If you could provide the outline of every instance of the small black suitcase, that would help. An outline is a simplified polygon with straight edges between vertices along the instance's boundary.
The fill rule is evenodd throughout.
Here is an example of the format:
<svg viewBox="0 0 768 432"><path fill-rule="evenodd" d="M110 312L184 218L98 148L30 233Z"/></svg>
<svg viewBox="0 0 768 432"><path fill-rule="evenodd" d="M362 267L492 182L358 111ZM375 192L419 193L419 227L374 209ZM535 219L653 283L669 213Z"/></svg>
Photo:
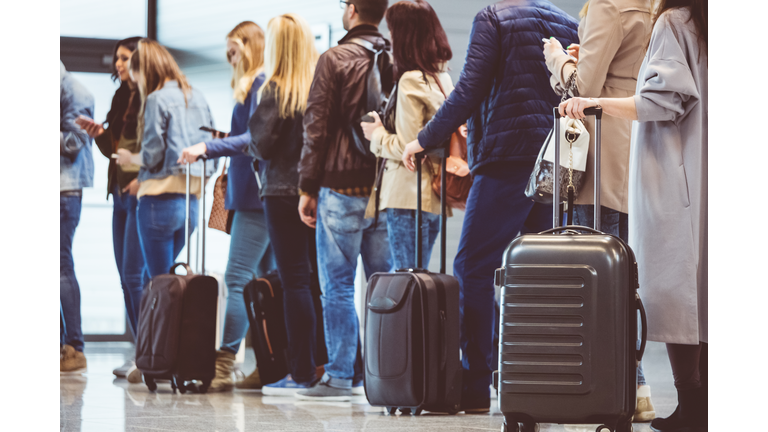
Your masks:
<svg viewBox="0 0 768 432"><path fill-rule="evenodd" d="M261 381L263 385L274 383L286 376L289 372L288 368L287 339L284 317L282 286L277 271L273 271L261 278L255 278L244 287L243 294L248 318L251 330L251 339L256 359L256 363Z"/></svg>
<svg viewBox="0 0 768 432"><path fill-rule="evenodd" d="M216 312L218 296L218 281L213 277L205 276L205 225L204 221L205 195L203 190L200 211L201 220L198 233L202 236L201 274L194 274L190 266L191 254L189 246L187 250L187 263L177 263L170 270L169 274L160 275L150 280L142 295L136 345L136 366L142 373L147 387L152 391L157 389L156 379L169 379L175 394L177 388L182 393L189 391L205 393L215 375ZM189 215L189 164L187 170L187 246L191 235ZM175 271L180 265L186 269L187 275L176 275ZM203 161L203 173L206 168Z"/></svg>
<svg viewBox="0 0 768 432"><path fill-rule="evenodd" d="M417 197L418 205L416 227L416 269L401 269L393 273L374 273L368 282L364 349L364 387L369 403L373 406L385 407L390 414L395 414L398 409L404 414L412 413L418 415L423 410L456 414L460 408L462 385L462 369L459 350L459 285L457 279L445 274L446 200L441 198L441 273L433 273L421 268L421 187L418 187ZM445 191L446 163L442 154L442 190ZM418 185L421 185L421 161L417 158Z"/></svg>
<svg viewBox="0 0 768 432"><path fill-rule="evenodd" d="M539 422L569 424L600 424L596 431L629 432L636 402L636 369L645 349L645 313L636 291L638 287L637 264L632 250L620 238L600 232L600 139L601 109L590 109L587 114L596 116L595 163L595 229L578 226L559 226L560 212L554 209L553 229L536 234L518 236L505 251L503 265L496 273L496 284L502 286L501 305L499 373L493 379L498 392L498 407L505 417L504 431L536 432ZM554 203L559 203L560 163L555 163ZM555 107L556 161L560 161L559 114ZM640 311L643 333L640 350L637 345L637 311Z"/></svg>

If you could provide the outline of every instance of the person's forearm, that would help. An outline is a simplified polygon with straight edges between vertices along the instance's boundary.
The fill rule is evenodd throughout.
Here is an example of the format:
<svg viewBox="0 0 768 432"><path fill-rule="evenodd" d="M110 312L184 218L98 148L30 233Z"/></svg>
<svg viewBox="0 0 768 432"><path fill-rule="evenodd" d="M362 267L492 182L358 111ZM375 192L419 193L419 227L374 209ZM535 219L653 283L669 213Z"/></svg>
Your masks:
<svg viewBox="0 0 768 432"><path fill-rule="evenodd" d="M624 98L598 98L594 99L602 106L603 113L612 117L620 118L630 120L637 120L638 117L634 97L626 97Z"/></svg>

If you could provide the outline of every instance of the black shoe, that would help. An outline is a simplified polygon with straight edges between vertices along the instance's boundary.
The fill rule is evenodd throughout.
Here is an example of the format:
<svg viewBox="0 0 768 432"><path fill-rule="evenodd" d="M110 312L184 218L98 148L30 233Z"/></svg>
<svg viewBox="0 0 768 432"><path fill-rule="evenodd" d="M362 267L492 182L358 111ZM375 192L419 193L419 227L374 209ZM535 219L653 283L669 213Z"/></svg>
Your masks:
<svg viewBox="0 0 768 432"><path fill-rule="evenodd" d="M650 427L653 432L707 432L707 425L706 410L702 414L701 404L707 399L701 397L702 389L692 389L682 390L678 389L678 405L673 414L666 418L657 418L651 421Z"/></svg>
<svg viewBox="0 0 768 432"><path fill-rule="evenodd" d="M462 398L459 411L463 411L467 414L482 414L490 412L490 406L491 402L490 397L473 397L468 395L466 396L463 395Z"/></svg>

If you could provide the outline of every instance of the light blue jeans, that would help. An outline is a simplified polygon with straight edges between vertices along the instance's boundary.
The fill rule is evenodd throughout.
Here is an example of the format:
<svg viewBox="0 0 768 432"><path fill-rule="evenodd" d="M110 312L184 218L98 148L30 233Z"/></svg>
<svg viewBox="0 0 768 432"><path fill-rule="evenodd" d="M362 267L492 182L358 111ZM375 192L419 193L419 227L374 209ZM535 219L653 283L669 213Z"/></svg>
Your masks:
<svg viewBox="0 0 768 432"><path fill-rule="evenodd" d="M368 198L347 196L322 187L318 199L316 234L319 277L322 293L325 335L329 361L325 366L324 382L333 387L350 389L354 381L362 380L362 360L359 354L359 323L354 304L355 289L354 285L358 256L362 255L364 269L367 279L375 272L388 272L392 270L392 261L387 234L387 213L381 213L375 227L373 218L364 219Z"/></svg>
<svg viewBox="0 0 768 432"><path fill-rule="evenodd" d="M416 210L407 209L386 208L388 237L394 265L394 269L417 268L416 258L415 243ZM432 250L440 228L440 215L424 211L422 215L422 268L428 268Z"/></svg>
<svg viewBox="0 0 768 432"><path fill-rule="evenodd" d="M243 292L244 286L255 277L261 277L275 268L274 258L270 242L264 210L240 210L235 212L232 224L229 254L225 276L228 294L223 336L221 350L236 354L248 328L247 312L244 301Z"/></svg>

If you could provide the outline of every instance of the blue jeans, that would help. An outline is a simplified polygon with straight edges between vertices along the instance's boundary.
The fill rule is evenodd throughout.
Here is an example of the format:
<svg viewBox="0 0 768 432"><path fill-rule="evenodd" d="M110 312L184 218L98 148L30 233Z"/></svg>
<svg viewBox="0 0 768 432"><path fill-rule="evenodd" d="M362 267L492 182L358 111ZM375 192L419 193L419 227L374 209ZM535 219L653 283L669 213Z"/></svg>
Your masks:
<svg viewBox="0 0 768 432"><path fill-rule="evenodd" d="M416 259L415 242L416 210L387 208L387 226L388 236L394 267L396 269L417 268ZM423 211L422 216L422 268L428 268L432 250L440 228L440 215Z"/></svg>
<svg viewBox="0 0 768 432"><path fill-rule="evenodd" d="M82 204L82 196L60 195L60 343L70 345L78 351L83 351L84 343L81 325L81 313L80 288L75 274L72 250L73 238L80 219Z"/></svg>
<svg viewBox="0 0 768 432"><path fill-rule="evenodd" d="M323 304L325 335L329 361L325 366L323 381L336 388L351 388L353 381L362 380L362 359L360 355L359 323L354 304L355 287L354 282L358 258L361 254L366 278L376 272L388 272L392 270L392 261L387 234L387 213L381 213L375 227L373 218L364 219L368 198L347 196L322 187L318 199L316 234L319 280L323 294Z"/></svg>
<svg viewBox="0 0 768 432"><path fill-rule="evenodd" d="M150 278L163 274L168 274L170 269L180 252L186 244L185 229L186 202L184 194L177 194L169 193L155 196L147 195L140 198L138 203L137 218L137 223L141 248ZM198 203L196 197L192 195L190 204L191 232L193 232L197 222Z"/></svg>
<svg viewBox="0 0 768 432"><path fill-rule="evenodd" d="M314 302L310 288L311 274L310 251L309 249L314 231L302 222L297 211L299 202L299 196L266 196L263 201L269 229L269 234L283 290L283 300L285 324L288 341L289 370L294 382L311 384L316 378L315 360L316 344L316 319Z"/></svg>
<svg viewBox="0 0 768 432"><path fill-rule="evenodd" d="M240 210L235 212L232 224L230 246L225 278L228 294L221 350L236 354L242 341L245 336L248 328L247 313L243 296L244 286L254 278L263 276L274 268L274 260L269 238L266 218L263 210Z"/></svg>
<svg viewBox="0 0 768 432"><path fill-rule="evenodd" d="M139 311L143 288L149 277L141 249L137 227L137 211L138 201L136 196L120 192L119 187L115 186L112 193L113 201L113 209L112 228L114 253L123 291L126 310L131 332L136 341Z"/></svg>
<svg viewBox="0 0 768 432"><path fill-rule="evenodd" d="M624 213L602 206L601 207L601 224L600 231L617 236L625 242L628 242L628 214ZM574 224L594 228L594 205L576 205L574 208ZM646 385L646 382L641 361L637 369L637 381L638 385ZM637 344L637 348L640 348L641 342L638 338ZM638 327L638 332L640 335L640 327Z"/></svg>
<svg viewBox="0 0 768 432"><path fill-rule="evenodd" d="M461 333L460 340L464 373L464 392L462 398L489 399L492 371L496 370L493 341L497 322L495 307L494 270L501 266L504 251L512 240L520 233L539 232L552 227L552 207L536 203L525 196L524 191L533 167L533 162L492 163L480 168L476 174L468 198L458 251L454 264L454 273L460 283Z"/></svg>

